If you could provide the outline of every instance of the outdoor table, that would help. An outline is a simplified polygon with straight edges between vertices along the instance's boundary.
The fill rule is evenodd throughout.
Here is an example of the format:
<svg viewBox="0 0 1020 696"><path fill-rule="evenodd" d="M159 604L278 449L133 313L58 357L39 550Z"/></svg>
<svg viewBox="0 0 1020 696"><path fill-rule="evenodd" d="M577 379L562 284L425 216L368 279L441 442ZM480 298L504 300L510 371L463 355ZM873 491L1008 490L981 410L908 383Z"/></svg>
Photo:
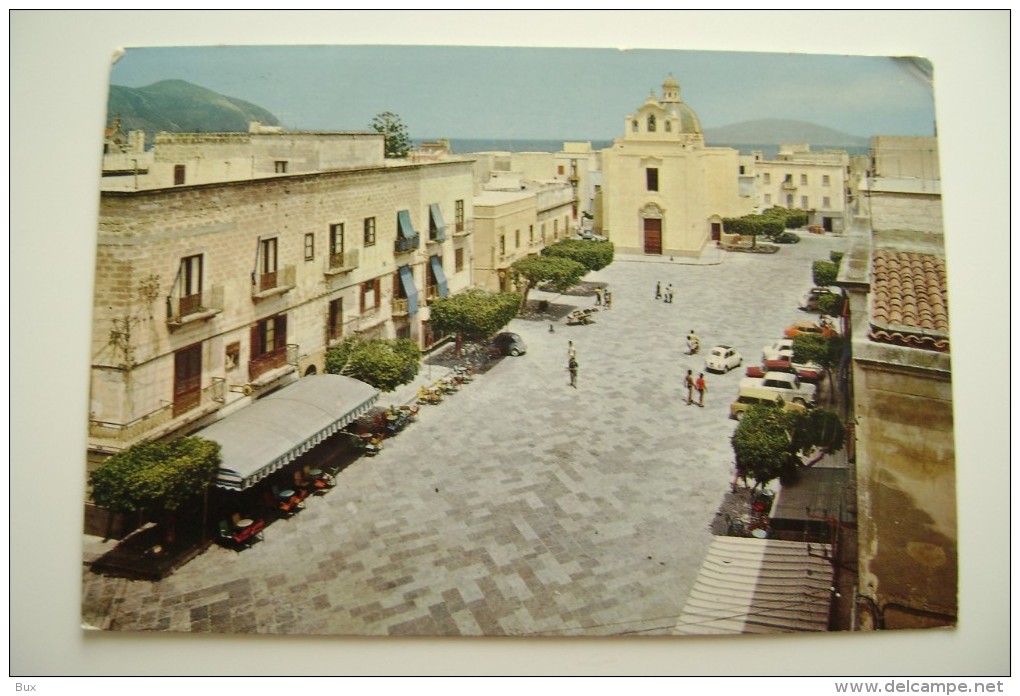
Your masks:
<svg viewBox="0 0 1020 696"><path fill-rule="evenodd" d="M279 498L284 499L288 499L294 496L295 492L293 490L287 489L279 492Z"/></svg>
<svg viewBox="0 0 1020 696"><path fill-rule="evenodd" d="M251 519L242 519L235 522L235 527L239 529L243 529L251 526L255 521Z"/></svg>
<svg viewBox="0 0 1020 696"><path fill-rule="evenodd" d="M314 478L318 478L321 477L323 472L319 469L310 469L309 471L309 475Z"/></svg>

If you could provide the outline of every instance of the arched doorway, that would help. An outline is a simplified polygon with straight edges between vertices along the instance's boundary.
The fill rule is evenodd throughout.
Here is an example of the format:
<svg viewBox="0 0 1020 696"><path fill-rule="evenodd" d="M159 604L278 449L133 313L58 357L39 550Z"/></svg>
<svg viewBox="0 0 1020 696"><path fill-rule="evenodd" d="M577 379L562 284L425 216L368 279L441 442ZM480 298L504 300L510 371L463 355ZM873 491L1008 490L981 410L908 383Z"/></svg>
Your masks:
<svg viewBox="0 0 1020 696"><path fill-rule="evenodd" d="M311 365L305 370L304 375L305 377L315 375L317 374L317 369L315 365Z"/></svg>

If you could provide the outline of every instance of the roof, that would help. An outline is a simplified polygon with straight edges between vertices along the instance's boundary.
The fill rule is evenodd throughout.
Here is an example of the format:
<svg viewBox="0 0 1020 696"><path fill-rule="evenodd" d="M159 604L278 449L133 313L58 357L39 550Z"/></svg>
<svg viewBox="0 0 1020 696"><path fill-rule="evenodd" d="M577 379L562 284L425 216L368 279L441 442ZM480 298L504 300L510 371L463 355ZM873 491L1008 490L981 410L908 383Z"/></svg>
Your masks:
<svg viewBox="0 0 1020 696"><path fill-rule="evenodd" d="M845 508L847 479L848 473L846 468L820 466L802 468L796 482L781 485L775 497L770 514L773 524L780 520L790 522L818 522L830 517L839 518Z"/></svg>
<svg viewBox="0 0 1020 696"><path fill-rule="evenodd" d="M873 341L942 352L949 352L948 298L945 260L937 255L884 249L872 253L870 330L869 338Z"/></svg>
<svg viewBox="0 0 1020 696"><path fill-rule="evenodd" d="M719 536L714 539L673 633L687 635L827 631L830 603L830 589L833 577L829 545L765 539Z"/></svg>
<svg viewBox="0 0 1020 696"><path fill-rule="evenodd" d="M265 397L198 432L199 436L220 443L222 462L215 482L218 487L230 490L244 490L278 470L341 429L367 411L378 398L379 390L365 383L346 376L326 374L305 377Z"/></svg>

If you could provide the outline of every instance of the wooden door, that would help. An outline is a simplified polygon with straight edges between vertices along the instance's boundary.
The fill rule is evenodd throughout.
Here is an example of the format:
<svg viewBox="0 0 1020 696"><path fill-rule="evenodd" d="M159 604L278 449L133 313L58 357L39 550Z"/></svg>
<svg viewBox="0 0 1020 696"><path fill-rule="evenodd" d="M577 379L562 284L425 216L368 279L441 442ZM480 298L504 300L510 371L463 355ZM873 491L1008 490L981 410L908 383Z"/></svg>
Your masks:
<svg viewBox="0 0 1020 696"><path fill-rule="evenodd" d="M653 218L644 218L644 254L662 254L662 226L661 219Z"/></svg>
<svg viewBox="0 0 1020 696"><path fill-rule="evenodd" d="M179 415L198 406L201 401L201 377L202 371L201 344L197 344L188 348L175 353L173 416Z"/></svg>

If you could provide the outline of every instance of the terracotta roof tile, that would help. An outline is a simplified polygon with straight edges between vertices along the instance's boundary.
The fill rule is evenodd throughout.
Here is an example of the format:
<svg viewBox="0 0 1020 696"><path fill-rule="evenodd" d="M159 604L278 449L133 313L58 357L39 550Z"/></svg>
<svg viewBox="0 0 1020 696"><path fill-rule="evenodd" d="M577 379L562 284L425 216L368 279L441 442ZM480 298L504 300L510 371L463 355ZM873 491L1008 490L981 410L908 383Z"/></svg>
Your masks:
<svg viewBox="0 0 1020 696"><path fill-rule="evenodd" d="M869 336L870 340L944 352L949 350L946 271L944 259L934 255L888 250L875 251L872 258L871 310L871 329Z"/></svg>

